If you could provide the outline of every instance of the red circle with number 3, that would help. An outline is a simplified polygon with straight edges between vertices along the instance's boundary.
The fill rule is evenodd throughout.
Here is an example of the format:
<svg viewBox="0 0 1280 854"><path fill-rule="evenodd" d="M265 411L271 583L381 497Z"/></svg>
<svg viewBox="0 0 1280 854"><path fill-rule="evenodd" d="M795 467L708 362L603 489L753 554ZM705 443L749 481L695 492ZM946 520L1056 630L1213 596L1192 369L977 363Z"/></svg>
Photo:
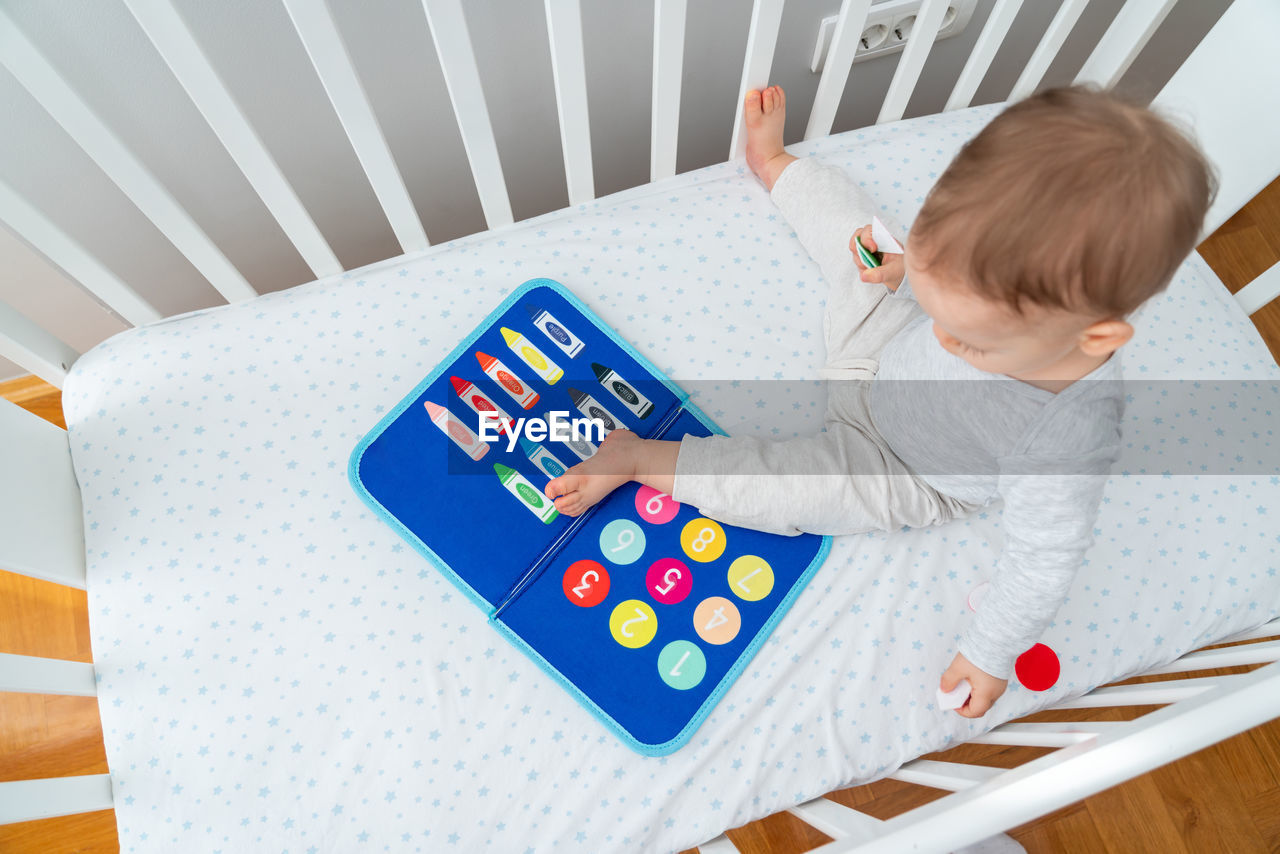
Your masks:
<svg viewBox="0 0 1280 854"><path fill-rule="evenodd" d="M1037 643L1017 658L1015 665L1015 672L1020 684L1033 691L1042 691L1047 690L1057 683L1060 673L1060 662L1055 652L1045 644Z"/></svg>
<svg viewBox="0 0 1280 854"><path fill-rule="evenodd" d="M638 489L635 499L635 505L637 512L642 520L655 524L665 524L675 518L679 511L680 504L664 493L647 486L643 486Z"/></svg>
<svg viewBox="0 0 1280 854"><path fill-rule="evenodd" d="M685 599L691 590L691 573L687 564L675 558L661 558L653 563L646 574L646 587L653 598L664 604L675 604Z"/></svg>
<svg viewBox="0 0 1280 854"><path fill-rule="evenodd" d="M562 584L565 596L570 602L581 607L593 607L605 599L610 589L610 577L607 569L599 562L587 558L575 562L569 566L564 575Z"/></svg>

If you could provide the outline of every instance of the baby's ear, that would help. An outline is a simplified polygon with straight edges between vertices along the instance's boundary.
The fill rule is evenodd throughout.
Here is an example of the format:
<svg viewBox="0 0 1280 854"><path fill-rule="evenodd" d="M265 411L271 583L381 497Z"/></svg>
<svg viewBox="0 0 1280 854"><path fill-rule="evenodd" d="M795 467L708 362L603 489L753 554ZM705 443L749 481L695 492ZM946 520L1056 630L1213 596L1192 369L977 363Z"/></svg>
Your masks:
<svg viewBox="0 0 1280 854"><path fill-rule="evenodd" d="M1113 353L1130 340L1134 333L1133 326L1122 320L1103 320L1090 325L1081 333L1080 348L1087 356L1104 356Z"/></svg>

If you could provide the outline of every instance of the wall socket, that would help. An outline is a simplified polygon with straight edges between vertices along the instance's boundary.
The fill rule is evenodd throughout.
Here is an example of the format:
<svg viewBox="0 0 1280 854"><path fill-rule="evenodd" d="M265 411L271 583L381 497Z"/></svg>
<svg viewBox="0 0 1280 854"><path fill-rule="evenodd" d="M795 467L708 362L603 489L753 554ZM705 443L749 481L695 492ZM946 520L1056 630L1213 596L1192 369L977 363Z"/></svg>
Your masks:
<svg viewBox="0 0 1280 854"><path fill-rule="evenodd" d="M916 17L924 0L887 0L871 5L853 61L857 62L902 50L910 37ZM935 40L941 40L958 34L964 30L972 16L977 0L950 0ZM822 72L838 16L828 16L821 21L810 66L812 73Z"/></svg>

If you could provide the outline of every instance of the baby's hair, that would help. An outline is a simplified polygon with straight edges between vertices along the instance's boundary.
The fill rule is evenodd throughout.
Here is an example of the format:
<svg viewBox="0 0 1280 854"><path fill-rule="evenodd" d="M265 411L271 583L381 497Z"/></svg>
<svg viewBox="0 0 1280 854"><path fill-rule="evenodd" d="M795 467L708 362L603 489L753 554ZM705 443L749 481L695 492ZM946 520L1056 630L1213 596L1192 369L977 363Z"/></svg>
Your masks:
<svg viewBox="0 0 1280 854"><path fill-rule="evenodd" d="M1148 108L1090 87L1077 86L1047 90L1008 107L962 148L933 188L911 230L911 251L916 265L959 280L979 296L1002 302L1019 312L1028 304L1120 319L1164 288L1197 242L1215 190L1215 177L1201 152L1188 136Z"/></svg>

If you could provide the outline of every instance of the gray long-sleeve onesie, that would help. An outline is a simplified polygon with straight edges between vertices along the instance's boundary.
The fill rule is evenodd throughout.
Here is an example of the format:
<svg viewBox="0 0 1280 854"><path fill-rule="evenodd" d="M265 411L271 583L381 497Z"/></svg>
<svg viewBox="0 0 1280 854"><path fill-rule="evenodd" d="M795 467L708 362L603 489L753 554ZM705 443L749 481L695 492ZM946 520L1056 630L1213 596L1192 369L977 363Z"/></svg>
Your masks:
<svg viewBox="0 0 1280 854"><path fill-rule="evenodd" d="M824 327L827 350L828 406L824 431L817 436L776 443L753 438L685 437L678 458L672 497L724 522L781 533L854 533L940 523L1002 497L1004 545L987 594L960 642L959 649L978 668L1007 679L1016 657L1037 641L1064 600L1090 543L1105 477L1118 452L1122 398L1118 357L1056 394L1004 376L983 373L942 348L905 285L893 296L882 286L863 283L848 247L849 236L878 212L873 202L844 172L809 158L792 162L776 181L771 196L823 273L829 287Z"/></svg>

